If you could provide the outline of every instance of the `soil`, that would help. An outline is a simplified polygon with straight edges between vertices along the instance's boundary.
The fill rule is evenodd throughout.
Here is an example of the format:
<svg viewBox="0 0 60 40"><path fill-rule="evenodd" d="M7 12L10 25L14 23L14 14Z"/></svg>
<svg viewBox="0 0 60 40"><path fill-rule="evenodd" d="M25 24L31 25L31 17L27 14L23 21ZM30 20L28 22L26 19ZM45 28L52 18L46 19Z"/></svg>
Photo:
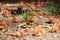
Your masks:
<svg viewBox="0 0 60 40"><path fill-rule="evenodd" d="M60 33L58 32L58 33L52 33L52 32L51 33L49 27L50 27L55 24L56 22L54 24L48 24L48 23L41 24L42 22L46 21L42 19L46 19L46 17L42 17L40 20L37 21L41 21L39 25L44 25L43 28L44 29L44 34L42 36L36 37L32 35L35 27L38 25L34 24L33 25L28 25L28 26L26 25L26 22L21 22L21 23L14 23L11 21L12 20L12 17L6 18L0 14L0 21L2 18L4 20L7 22L7 29L0 29L0 40L60 40ZM26 27L27 26L28 28L31 29L30 35L28 35L23 37L18 37L13 34L16 34L16 32L20 31L20 30L24 30L24 28L21 28L21 26L25 26ZM23 20L23 18L22 15L15 16ZM36 20L36 19L35 19ZM8 30L7 30L8 29Z"/></svg>

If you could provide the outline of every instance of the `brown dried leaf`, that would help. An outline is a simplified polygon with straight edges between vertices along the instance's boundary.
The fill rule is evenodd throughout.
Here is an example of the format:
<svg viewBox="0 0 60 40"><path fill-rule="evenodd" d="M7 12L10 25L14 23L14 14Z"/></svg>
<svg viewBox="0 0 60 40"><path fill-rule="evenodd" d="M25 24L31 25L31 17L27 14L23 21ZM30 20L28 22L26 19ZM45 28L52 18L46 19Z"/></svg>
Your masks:
<svg viewBox="0 0 60 40"><path fill-rule="evenodd" d="M19 18L15 17L13 17L12 21L15 23L19 23L20 22Z"/></svg>
<svg viewBox="0 0 60 40"><path fill-rule="evenodd" d="M7 25L5 20L0 20L0 28L2 29L6 28Z"/></svg>
<svg viewBox="0 0 60 40"><path fill-rule="evenodd" d="M35 36L39 36L43 34L43 30L40 26L36 26L38 27L35 27L33 34Z"/></svg>

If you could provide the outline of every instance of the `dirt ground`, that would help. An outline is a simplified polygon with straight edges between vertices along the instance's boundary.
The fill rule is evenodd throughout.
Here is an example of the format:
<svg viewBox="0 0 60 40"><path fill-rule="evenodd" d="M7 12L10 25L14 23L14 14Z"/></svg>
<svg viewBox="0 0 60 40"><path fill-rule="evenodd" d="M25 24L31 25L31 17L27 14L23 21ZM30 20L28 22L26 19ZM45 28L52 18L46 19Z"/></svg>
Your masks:
<svg viewBox="0 0 60 40"><path fill-rule="evenodd" d="M30 35L27 36L25 36L23 38L21 37L14 36L14 34L16 34L16 32L20 31L21 29L24 30L24 28L21 28L21 26L25 25L26 26L25 22L22 22L22 23L13 23L13 22L11 22L12 17L6 18L0 14L0 21L1 19L6 20L7 23L8 30L5 30L4 29L2 30L0 29L0 40L60 40L60 33L58 32L58 33L51 33L49 28L46 27L52 26L53 24L47 24L47 23L45 23L43 25L44 25L43 28L44 29L44 34L38 37L32 36L34 30L34 28L36 25L34 23L33 25L30 25L28 26L31 31L30 33ZM20 19L23 19L22 15L19 15L15 17L21 18ZM44 19L44 17L41 19L40 21L42 21L42 19ZM44 22L45 20L43 20ZM45 18L46 19L46 17ZM41 22L40 22L41 23ZM41 24L40 25L41 25Z"/></svg>
<svg viewBox="0 0 60 40"><path fill-rule="evenodd" d="M34 23L30 25L28 25L26 21L24 21L23 16L20 14L18 14L14 16L17 17L21 22L18 23L13 23L12 20L14 18L11 16L11 17L4 17L4 15L2 15L2 13L0 12L0 20L5 20L7 24L6 28L0 29L0 40L60 40L60 30L57 30L58 32L51 32L51 29L53 25L60 24L60 18L57 17L57 19L54 19L54 18L56 18L56 16L50 16L50 19L51 17L55 17L53 18L54 21L53 21L53 23L48 23L46 22L48 20L49 17L48 16L45 16L44 12L43 14L39 15L39 18L37 14L37 18L36 17L33 19L34 20ZM41 35L37 37L36 36L33 36L33 34L35 29L34 29L36 26L41 25L42 28L43 28L43 35ZM40 9L43 10L46 7L47 8L47 6L44 3L43 1L41 5L39 4L39 2L38 2L38 5L36 5L36 8L39 9L39 11L38 12L40 11ZM23 9L29 8L30 6L32 8L35 9L35 8L33 4L34 4L34 2L31 3L30 5L28 2L27 4L24 2L20 3L25 6L24 7L26 7L26 8L23 8ZM26 26L28 28L28 35L24 35L23 33L25 32L21 32L22 31L26 30ZM7 14L9 15L7 11ZM45 7L43 7L45 5ZM26 7L27 5L28 7ZM22 33L20 34L20 32ZM48 2L47 3L48 4ZM57 19L59 19L57 20ZM0 27L0 28L2 28ZM57 31L55 30L55 31ZM53 4L53 3L52 3ZM26 5L25 4L26 4ZM43 6L42 6L43 5ZM41 7L40 6L41 6ZM36 16L36 15L35 15ZM56 21L55 20L56 20ZM0 23L1 24L1 23ZM38 29L39 30L39 29Z"/></svg>

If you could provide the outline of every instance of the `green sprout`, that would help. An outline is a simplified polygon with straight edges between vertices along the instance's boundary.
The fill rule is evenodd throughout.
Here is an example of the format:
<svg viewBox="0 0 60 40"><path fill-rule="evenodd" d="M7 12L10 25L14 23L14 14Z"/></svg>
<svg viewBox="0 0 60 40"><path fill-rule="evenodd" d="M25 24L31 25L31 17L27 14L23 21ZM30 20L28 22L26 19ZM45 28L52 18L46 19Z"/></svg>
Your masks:
<svg viewBox="0 0 60 40"><path fill-rule="evenodd" d="M34 17L34 13L33 11L31 15L29 15L25 10L23 13L23 17L25 21L27 21L33 18Z"/></svg>
<svg viewBox="0 0 60 40"><path fill-rule="evenodd" d="M47 8L45 8L46 15L54 15L57 9L56 6L52 5Z"/></svg>

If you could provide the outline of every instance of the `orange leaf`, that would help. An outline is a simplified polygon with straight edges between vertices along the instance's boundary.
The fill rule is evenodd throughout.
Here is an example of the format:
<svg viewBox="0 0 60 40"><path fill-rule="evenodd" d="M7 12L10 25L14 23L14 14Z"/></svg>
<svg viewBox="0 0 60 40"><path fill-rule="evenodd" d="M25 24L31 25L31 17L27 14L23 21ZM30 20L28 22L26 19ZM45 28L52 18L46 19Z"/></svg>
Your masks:
<svg viewBox="0 0 60 40"><path fill-rule="evenodd" d="M3 10L4 12L5 17L11 17L11 14L7 8L3 8L2 12Z"/></svg>
<svg viewBox="0 0 60 40"><path fill-rule="evenodd" d="M58 24L59 25L54 25L51 30L53 32L58 32L59 28L60 25Z"/></svg>
<svg viewBox="0 0 60 40"><path fill-rule="evenodd" d="M40 26L36 26L38 27L35 27L33 34L35 36L39 36L43 34L43 30Z"/></svg>
<svg viewBox="0 0 60 40"><path fill-rule="evenodd" d="M15 23L19 23L20 22L19 18L15 17L14 16L12 21Z"/></svg>
<svg viewBox="0 0 60 40"><path fill-rule="evenodd" d="M2 20L0 20L0 27L1 29L5 28L7 24L6 25L6 21Z"/></svg>

